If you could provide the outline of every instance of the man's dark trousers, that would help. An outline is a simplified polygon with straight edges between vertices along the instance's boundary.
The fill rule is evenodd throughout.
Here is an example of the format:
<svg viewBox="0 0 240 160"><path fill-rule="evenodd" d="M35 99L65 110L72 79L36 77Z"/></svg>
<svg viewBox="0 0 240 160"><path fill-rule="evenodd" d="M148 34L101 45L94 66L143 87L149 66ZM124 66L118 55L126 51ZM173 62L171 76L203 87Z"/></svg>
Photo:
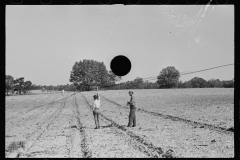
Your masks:
<svg viewBox="0 0 240 160"><path fill-rule="evenodd" d="M136 109L135 106L130 106L129 120L128 127L134 127L136 126L136 117L135 113ZM133 126L132 125L133 123Z"/></svg>

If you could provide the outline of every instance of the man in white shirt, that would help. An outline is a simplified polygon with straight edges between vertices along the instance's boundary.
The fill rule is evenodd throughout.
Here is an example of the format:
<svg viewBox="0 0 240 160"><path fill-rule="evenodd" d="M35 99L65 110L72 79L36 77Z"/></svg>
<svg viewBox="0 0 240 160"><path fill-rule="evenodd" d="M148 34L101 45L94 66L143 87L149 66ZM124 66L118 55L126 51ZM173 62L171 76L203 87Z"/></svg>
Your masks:
<svg viewBox="0 0 240 160"><path fill-rule="evenodd" d="M98 92L97 90L97 95L92 96L94 97L94 101L92 107L94 119L96 127L96 128L93 129L100 129L99 118L100 109L99 111L100 107L100 97Z"/></svg>

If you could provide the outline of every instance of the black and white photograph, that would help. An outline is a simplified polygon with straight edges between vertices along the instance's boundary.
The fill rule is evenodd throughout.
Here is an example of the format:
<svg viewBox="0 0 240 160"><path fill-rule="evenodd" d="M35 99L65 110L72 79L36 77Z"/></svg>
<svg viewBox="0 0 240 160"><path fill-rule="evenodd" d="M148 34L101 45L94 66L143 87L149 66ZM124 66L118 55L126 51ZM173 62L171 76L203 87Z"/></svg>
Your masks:
<svg viewBox="0 0 240 160"><path fill-rule="evenodd" d="M124 5L120 4L112 5L6 5L5 12L5 138L5 158L12 158L234 158L234 53L234 5L228 4L211 4L210 0L207 4L189 5Z"/></svg>

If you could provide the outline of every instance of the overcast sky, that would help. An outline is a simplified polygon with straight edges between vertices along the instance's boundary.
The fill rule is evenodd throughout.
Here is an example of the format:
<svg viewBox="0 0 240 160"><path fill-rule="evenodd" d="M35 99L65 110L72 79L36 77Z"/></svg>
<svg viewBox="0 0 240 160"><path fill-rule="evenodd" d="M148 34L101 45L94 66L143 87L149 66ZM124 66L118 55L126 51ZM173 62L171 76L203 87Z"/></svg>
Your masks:
<svg viewBox="0 0 240 160"><path fill-rule="evenodd" d="M179 72L194 71L213 67L221 65L234 63L234 5L210 5L162 6L158 5L154 6L132 6L115 5L107 6L45 6L22 6L12 6L6 6L6 74L15 77L13 78L25 77L25 81L29 80L33 83L39 85L54 85L69 84L70 73L75 62L85 59L93 59L97 61L104 61L108 70L110 70L110 63L111 59L118 55L125 55L130 59L132 66L130 73L122 78L122 82L132 80L138 76L144 78L157 76L162 69L168 66L174 66ZM197 76L208 80L212 78L223 80L231 80L234 76L234 65L207 71L181 76L180 80L185 81Z"/></svg>

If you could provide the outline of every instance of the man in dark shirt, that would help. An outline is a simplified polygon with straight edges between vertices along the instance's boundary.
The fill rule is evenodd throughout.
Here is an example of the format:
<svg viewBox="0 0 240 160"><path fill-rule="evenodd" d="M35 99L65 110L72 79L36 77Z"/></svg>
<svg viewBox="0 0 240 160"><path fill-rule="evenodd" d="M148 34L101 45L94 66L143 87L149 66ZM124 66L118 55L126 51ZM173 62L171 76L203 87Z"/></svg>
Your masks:
<svg viewBox="0 0 240 160"><path fill-rule="evenodd" d="M133 95L133 92L131 91L129 91L129 94L131 98L130 97L130 102L127 102L127 105L131 105L130 106L129 121L127 127L135 127L136 125L136 117L135 113L136 109L136 104L135 99Z"/></svg>

